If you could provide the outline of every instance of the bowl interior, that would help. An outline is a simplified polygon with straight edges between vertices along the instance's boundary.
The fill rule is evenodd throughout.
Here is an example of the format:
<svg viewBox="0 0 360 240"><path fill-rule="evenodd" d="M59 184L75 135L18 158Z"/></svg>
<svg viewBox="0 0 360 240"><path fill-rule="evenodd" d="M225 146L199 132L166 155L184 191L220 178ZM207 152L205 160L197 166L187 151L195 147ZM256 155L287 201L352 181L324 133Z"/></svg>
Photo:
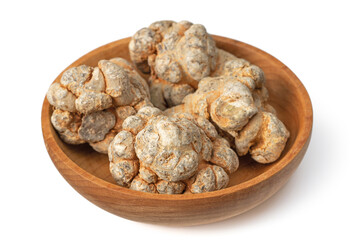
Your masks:
<svg viewBox="0 0 360 240"><path fill-rule="evenodd" d="M292 147L297 137L302 124L304 103L298 99L302 99L301 93L298 89L299 81L290 81L290 79L296 77L281 63L266 53L247 44L235 41L224 41L223 37L214 36L218 47L230 52L239 57L246 59L262 68L265 74L267 80L266 85L269 91L270 97L270 104L276 109L278 116L284 123L291 134L286 146L279 160L274 163L265 165L257 163L248 156L240 158L240 166L238 170L231 175L229 187L245 182L260 175L282 163L284 157ZM53 128L51 130L58 145L71 160L84 170L102 180L115 184L109 170L109 163L107 155L101 154L94 151L88 144L76 145L70 145L62 142ZM102 59L109 59L115 57L121 57L130 60L128 48L129 37L106 45L106 48L101 47L82 57L68 67L72 67L84 64L92 66L96 66L98 61ZM55 81L59 81L62 74L60 74ZM52 112L49 105L49 119Z"/></svg>

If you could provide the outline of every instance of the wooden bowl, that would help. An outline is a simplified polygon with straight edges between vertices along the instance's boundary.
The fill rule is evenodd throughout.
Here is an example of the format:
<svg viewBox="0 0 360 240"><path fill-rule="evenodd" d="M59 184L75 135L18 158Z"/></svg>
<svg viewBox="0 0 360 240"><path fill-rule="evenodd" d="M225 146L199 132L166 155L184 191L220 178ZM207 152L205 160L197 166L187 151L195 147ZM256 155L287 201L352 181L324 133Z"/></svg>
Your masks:
<svg viewBox="0 0 360 240"><path fill-rule="evenodd" d="M249 210L268 199L284 185L301 162L307 149L310 140L312 125L312 108L310 99L306 90L294 73L277 59L265 52L247 44L234 40L218 36L213 36L218 47L246 59L260 67L264 70L270 95L270 102L276 109L279 117L285 124L291 134L286 146L279 160L274 163L266 165L259 164L247 157L241 159L238 171L231 175L229 186L225 189L208 193L177 195L165 195L145 193L132 190L116 185L110 174L108 167L109 163L107 155L100 154L94 151L86 144L76 146L63 143L51 125L50 120L52 109L45 98L42 110L42 130L47 151L58 170L71 186L87 199L99 207L119 216L132 220L157 224L174 225L195 225L215 222L235 216ZM92 51L71 64L68 68L84 64L96 67L98 60L116 57L122 57L129 60L128 45L130 38L126 38L110 43ZM60 81L61 73L54 81Z"/></svg>

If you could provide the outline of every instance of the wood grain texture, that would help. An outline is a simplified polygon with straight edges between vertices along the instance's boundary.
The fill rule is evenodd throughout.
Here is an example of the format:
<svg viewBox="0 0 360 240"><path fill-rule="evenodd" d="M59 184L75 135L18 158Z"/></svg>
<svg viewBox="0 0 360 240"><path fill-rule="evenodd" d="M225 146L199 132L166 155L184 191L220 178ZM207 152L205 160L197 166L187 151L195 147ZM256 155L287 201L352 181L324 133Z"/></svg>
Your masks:
<svg viewBox="0 0 360 240"><path fill-rule="evenodd" d="M196 225L219 221L238 215L258 205L268 199L284 185L303 159L309 143L311 134L313 113L310 99L306 90L295 74L280 61L263 51L247 44L234 40L218 36L213 36L218 47L246 59L260 67L264 70L270 95L270 102L276 109L279 117L285 124L291 134L284 151L279 160L274 163L266 165L258 164L247 156L240 159L240 168L232 174L229 186L225 189L209 193L176 195L163 195L138 192L116 185L110 174L107 155L99 154L86 145L73 146L63 143L51 125L50 120L52 109L47 100L44 100L42 111L42 128L45 145L52 160L58 170L71 186L87 199L96 205L114 214L131 220L168 225ZM117 57L122 57L129 60L128 45L130 38L126 38L105 45L83 56L72 64L68 68L84 64L95 66L99 60ZM59 82L62 73L54 80Z"/></svg>

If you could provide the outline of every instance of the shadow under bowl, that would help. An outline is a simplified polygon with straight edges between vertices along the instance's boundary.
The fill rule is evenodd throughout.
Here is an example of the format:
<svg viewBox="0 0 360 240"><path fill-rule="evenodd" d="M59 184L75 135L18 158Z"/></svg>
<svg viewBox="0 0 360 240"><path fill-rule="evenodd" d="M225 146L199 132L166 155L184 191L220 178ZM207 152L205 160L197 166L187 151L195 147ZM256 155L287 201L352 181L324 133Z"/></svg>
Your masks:
<svg viewBox="0 0 360 240"><path fill-rule="evenodd" d="M313 119L311 102L308 93L300 81L290 69L274 57L261 50L242 42L218 36L213 36L218 48L225 50L239 57L244 58L263 69L267 80L266 85L270 95L270 104L277 110L278 116L285 124L291 135L279 160L271 164L263 165L251 160L249 156L240 159L240 165L238 170L230 176L229 186L225 189L208 193L196 194L170 195L153 194L134 191L117 185L110 175L108 156L94 151L87 144L79 145L70 145L61 141L51 124L50 119L53 110L45 98L42 110L42 128L44 140L47 150L55 166L70 185L88 200L103 209L117 215L131 220L158 224L173 225L196 225L214 222L229 218L240 214L258 205L268 199L284 185L301 162L307 149L310 139ZM88 53L70 65L67 69L84 64L91 66L96 66L99 60L120 57L130 60L128 46L130 38L126 38L107 44ZM54 80L59 82L62 73Z"/></svg>

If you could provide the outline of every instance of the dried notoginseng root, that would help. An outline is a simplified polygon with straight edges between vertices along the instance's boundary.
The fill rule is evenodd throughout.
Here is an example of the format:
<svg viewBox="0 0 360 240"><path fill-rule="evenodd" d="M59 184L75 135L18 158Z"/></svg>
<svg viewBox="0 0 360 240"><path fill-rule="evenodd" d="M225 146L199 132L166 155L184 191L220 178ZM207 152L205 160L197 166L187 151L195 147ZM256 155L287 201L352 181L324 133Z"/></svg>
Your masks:
<svg viewBox="0 0 360 240"><path fill-rule="evenodd" d="M203 25L195 24L185 21L178 22L166 21L160 21L152 24L147 28L140 29L132 38L129 44L130 55L132 60L139 69L145 73L151 72L151 76L149 80L150 90L155 96L152 100L155 106L162 109L180 104L183 97L194 91L201 79L209 75L215 69L217 53L217 49L214 41L208 33Z"/></svg>
<svg viewBox="0 0 360 240"><path fill-rule="evenodd" d="M145 100L149 99L150 95L147 83L132 67L129 62L121 58L116 58L108 60L100 60L98 64L100 66L94 68L89 66L83 65L68 69L62 76L59 83L53 83L50 87L47 96L50 104L59 109L72 112L78 112L84 114L89 114L93 112L100 111L115 106L135 106Z"/></svg>
<svg viewBox="0 0 360 240"><path fill-rule="evenodd" d="M162 110L164 110L170 106L175 106L181 104L185 96L194 92L195 90L194 88L187 84L177 84L175 85L159 79L152 79L150 83L150 89L151 101L154 105L155 106Z"/></svg>
<svg viewBox="0 0 360 240"><path fill-rule="evenodd" d="M142 179L138 176L131 182L130 189L138 191L146 192L151 193L156 193L156 188L154 184L146 182L146 181Z"/></svg>
<svg viewBox="0 0 360 240"><path fill-rule="evenodd" d="M240 133L235 139L236 149L239 156L243 156L248 152L251 154L252 158L261 163L269 163L273 162L278 159L285 146L286 142L290 135L284 124L272 113L268 112L259 112Z"/></svg>
<svg viewBox="0 0 360 240"><path fill-rule="evenodd" d="M209 163L209 162L222 168L229 174L233 173L238 169L239 165L238 159L236 153L232 150L228 141L218 135L217 131L213 124L205 118L201 117L196 117L188 113L179 111L166 111L165 115L177 118L186 119L190 121L196 125L200 130L202 134L203 142L202 158L203 162L201 163Z"/></svg>
<svg viewBox="0 0 360 240"><path fill-rule="evenodd" d="M67 143L72 144L81 144L86 142L82 139L81 139L78 133L79 128L81 124L81 117L77 114L71 112L58 109L55 109L51 117L51 122L54 127L58 132L62 140Z"/></svg>
<svg viewBox="0 0 360 240"><path fill-rule="evenodd" d="M262 69L257 66L252 64L246 60L237 57L223 50L218 49L218 56L217 63L215 71L210 75L213 77L228 76L234 78L248 87L251 92L256 106L259 110L273 112L271 113L276 113L273 107L267 103L269 97L268 92L265 86L265 75Z"/></svg>
<svg viewBox="0 0 360 240"><path fill-rule="evenodd" d="M148 86L146 82L131 66L127 61L121 58L115 58L110 60L100 60L98 64L100 69L103 73L106 85L105 92L112 97L115 106L135 106L145 100L150 98Z"/></svg>
<svg viewBox="0 0 360 240"><path fill-rule="evenodd" d="M76 112L75 102L76 100L76 96L64 88L58 83L53 83L50 87L47 93L47 98L50 104L55 107L62 110L72 112Z"/></svg>
<svg viewBox="0 0 360 240"><path fill-rule="evenodd" d="M58 109L55 109L52 114L51 121L54 127L58 132L63 141L70 144L77 144L88 143L96 151L105 154L107 154L109 144L113 139L119 130L116 126L116 123L121 122L121 118L117 115L115 110L109 109L104 111L100 111L82 116L78 113L74 113ZM136 113L134 109L134 114Z"/></svg>
<svg viewBox="0 0 360 240"><path fill-rule="evenodd" d="M199 193L217 190L219 190L226 187L229 181L229 175L237 170L239 166L238 156L236 154L231 148L229 142L219 136L214 126L206 119L202 117L195 117L191 114L179 111L172 111L166 111L167 115L180 118L184 118L194 122L204 133L211 141L210 146L212 150L204 152L211 152L211 155L203 154L203 157L199 164L198 170L194 176L186 181L188 187L188 191L192 193ZM206 149L210 145L204 145Z"/></svg>
<svg viewBox="0 0 360 240"><path fill-rule="evenodd" d="M213 191L222 189L226 187L229 181L229 178L224 169L215 165L210 165L205 168L201 169L197 174L194 181L191 185L190 190L193 193L200 193Z"/></svg>
<svg viewBox="0 0 360 240"><path fill-rule="evenodd" d="M275 110L266 102L268 96L265 88L255 89L252 93L247 86L236 78L232 76L222 76L205 78L200 82L199 87L195 93L188 95L184 98L184 104L167 110L168 113L182 111L191 113L196 116L200 116L208 119L215 123L220 132L224 133L235 142L235 147L240 157L250 152L253 159L261 163L269 163L277 160L282 152L289 137L289 133L284 125L276 116Z"/></svg>
<svg viewBox="0 0 360 240"><path fill-rule="evenodd" d="M211 73L211 77L226 76L231 76L237 79L244 84L251 90L263 87L265 81L265 77L264 73L261 68L248 62L247 60L239 58L223 50L218 49L218 55L216 67L215 71Z"/></svg>
<svg viewBox="0 0 360 240"><path fill-rule="evenodd" d="M71 68L63 73L59 83L52 84L58 87L58 91L53 93L49 91L48 94L48 99L56 99L57 101L49 101L54 107L65 110L86 114L102 110L108 108L112 106L112 100L110 96L105 93L105 85L103 76L98 67L94 68L84 65L80 65L82 66ZM71 104L75 105L75 108L71 109L64 109L59 102L61 102L61 97L54 98L55 95L61 91L66 92L68 96L73 96L71 100Z"/></svg>
<svg viewBox="0 0 360 240"><path fill-rule="evenodd" d="M136 32L132 38L129 44L129 50L131 59L139 70L145 73L150 73L150 68L148 64L148 57L156 53L156 45L161 42L163 36L166 29L170 28L175 22L171 21L160 21L152 24L147 28L143 28Z"/></svg>
<svg viewBox="0 0 360 240"><path fill-rule="evenodd" d="M107 154L108 152L108 148L110 144L116 135L118 133L115 131L109 131L108 134L106 134L103 140L96 142L89 142L89 145L96 151L100 153Z"/></svg>
<svg viewBox="0 0 360 240"><path fill-rule="evenodd" d="M120 131L115 137L113 141L109 145L108 153L110 164L110 171L113 177L118 184L125 187L129 187L133 179L139 172L139 161L136 155L134 146L135 144L136 129L130 129L125 126L124 130ZM146 123L149 119L161 114L161 110L151 107L147 106L142 108L134 115L138 117ZM122 121L123 125L131 126L132 125L127 118ZM140 168L143 172L145 170ZM150 177L146 179L152 179Z"/></svg>
<svg viewBox="0 0 360 240"><path fill-rule="evenodd" d="M47 96L49 103L55 107L52 123L57 130L64 141L71 144L77 144L88 142L96 151L106 154L110 143L117 133L122 130L122 122L129 116L136 114L137 110L146 105L151 105L149 89L146 82L134 69L129 62L121 58L115 58L108 60L101 60L95 68L84 65L72 68L64 72L59 83L54 83L50 86ZM76 119L76 124L72 123L71 119ZM70 129L66 129L59 127L64 125Z"/></svg>
<svg viewBox="0 0 360 240"><path fill-rule="evenodd" d="M110 112L103 111L99 111L84 116L82 120L82 123L79 129L79 136L84 140L90 142L96 142L100 141L104 139L106 134L114 127L115 123L115 115Z"/></svg>
<svg viewBox="0 0 360 240"><path fill-rule="evenodd" d="M206 77L232 76L248 87L251 91L264 88L265 78L264 72L257 66L250 63L247 60L239 58L223 50L217 48L213 39L206 31L205 27L199 24L195 24L185 21L180 22L166 21L160 21L152 24L147 28L140 29L132 38L129 44L129 48L131 59L140 70L145 73L151 73L149 81L152 102L157 107L163 110L167 108L181 104L181 100L188 94L193 92L197 87L200 80ZM260 99L257 104L265 102Z"/></svg>
<svg viewBox="0 0 360 240"><path fill-rule="evenodd" d="M134 190L164 194L179 194L184 192L186 187L191 191L193 182L190 180L199 175L200 170L199 166L205 164L215 169L216 178L213 178L209 184L206 178L197 180L196 184L208 184L215 185L215 188L202 188L194 190L193 193L217 190L226 187L228 180L228 175L236 171L239 165L236 153L232 150L227 142L219 137L213 125L205 119L201 118L196 119L192 115L184 113L171 113L171 116L167 116L157 108L151 107L143 107L133 116L129 117L123 121L123 131L119 132L109 147L110 170L116 182L120 185Z"/></svg>
<svg viewBox="0 0 360 240"><path fill-rule="evenodd" d="M205 26L198 24L193 24L187 21L176 22L168 21L160 21L152 24L147 28L140 29L132 38L129 44L130 57L135 64L142 72L147 73L153 70L155 75L159 78L167 81L171 83L177 83L181 82L188 83L193 86L196 86L198 81L207 76L215 69L217 51L214 40L206 31Z"/></svg>
<svg viewBox="0 0 360 240"><path fill-rule="evenodd" d="M253 99L251 91L243 84L232 77L225 77L210 78L205 78L200 82L198 90L193 94L187 95L184 99L184 111L212 120L220 128L225 131L232 132L241 130L248 122L250 118L258 112Z"/></svg>
<svg viewBox="0 0 360 240"><path fill-rule="evenodd" d="M199 156L202 145L200 141L197 146L192 146L201 140L199 130L194 126L185 126L179 121L186 121L183 119L173 119L163 116L159 116L149 121L151 121L136 137L135 150L139 159L144 166L150 168L161 179L174 182L184 180L192 176L197 169L200 156Z"/></svg>
<svg viewBox="0 0 360 240"><path fill-rule="evenodd" d="M115 136L114 140L110 143L108 153L110 164L110 171L112 175L115 180L119 185L128 187L133 179L138 173L139 166L139 162L136 157L134 149L134 140L135 142L134 136L129 132L125 131L121 131Z"/></svg>
<svg viewBox="0 0 360 240"><path fill-rule="evenodd" d="M258 112L245 127L244 129L237 133L228 132L235 137L235 142L237 153L242 156L249 152L254 160L261 163L270 163L276 161L279 157L284 148L289 137L289 133L284 124L276 117L276 111L268 102L269 95L265 85L265 74L260 68L243 59L238 58L222 50L218 50L218 62L216 70L212 74L212 76L231 76L245 85L251 90L253 99Z"/></svg>
<svg viewBox="0 0 360 240"><path fill-rule="evenodd" d="M156 183L156 188L158 193L163 194L179 194L183 193L186 187L185 183L181 182L171 182L163 180L161 180Z"/></svg>

